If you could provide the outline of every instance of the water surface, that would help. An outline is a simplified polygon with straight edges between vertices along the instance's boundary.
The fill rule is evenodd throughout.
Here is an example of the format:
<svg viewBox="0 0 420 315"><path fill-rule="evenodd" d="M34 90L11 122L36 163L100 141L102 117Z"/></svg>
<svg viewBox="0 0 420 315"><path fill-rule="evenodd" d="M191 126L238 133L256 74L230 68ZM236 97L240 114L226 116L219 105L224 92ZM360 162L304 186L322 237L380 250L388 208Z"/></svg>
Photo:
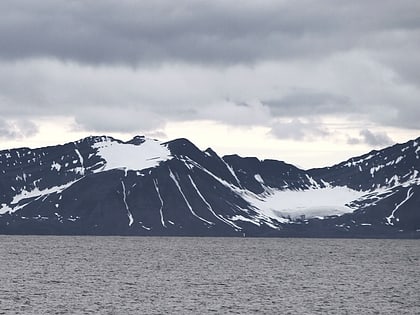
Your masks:
<svg viewBox="0 0 420 315"><path fill-rule="evenodd" d="M379 240L252 238L105 237L39 236L0 236L0 314L327 314L420 314L420 240Z"/></svg>

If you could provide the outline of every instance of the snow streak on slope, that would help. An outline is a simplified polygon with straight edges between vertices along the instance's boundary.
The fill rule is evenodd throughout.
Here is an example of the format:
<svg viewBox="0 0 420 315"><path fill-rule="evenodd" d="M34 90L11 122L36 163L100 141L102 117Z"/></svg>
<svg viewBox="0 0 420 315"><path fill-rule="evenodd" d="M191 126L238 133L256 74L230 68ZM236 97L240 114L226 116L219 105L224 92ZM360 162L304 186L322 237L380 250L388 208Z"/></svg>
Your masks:
<svg viewBox="0 0 420 315"><path fill-rule="evenodd" d="M190 175L188 175L189 180L199 196L206 205L210 212L219 220L237 229L240 229L240 227L218 215L215 213L212 207L207 201L201 193L196 185Z"/></svg>
<svg viewBox="0 0 420 315"><path fill-rule="evenodd" d="M107 139L104 141L93 144L93 148L97 148L97 154L103 158L106 162L105 166L99 171L104 171L113 169L136 170L141 170L158 166L160 162L168 160L172 158L171 152L167 147L162 145L159 141L147 139L142 143L138 145L117 142Z"/></svg>
<svg viewBox="0 0 420 315"><path fill-rule="evenodd" d="M386 217L387 223L388 225L392 225L395 224L391 221L396 218L395 217L394 215L397 210L406 202L412 197L413 193L411 193L412 189L413 188L410 188L407 193L407 195L405 199L395 207L390 216ZM398 221L398 218L395 219Z"/></svg>
<svg viewBox="0 0 420 315"><path fill-rule="evenodd" d="M76 173L80 173L78 174L83 175L85 174L84 161L84 160L79 150L76 147L75 151L79 159L81 166L80 168L76 168Z"/></svg>
<svg viewBox="0 0 420 315"><path fill-rule="evenodd" d="M241 187L241 185L240 181L234 171L232 167L227 163L222 159L224 158L220 158L220 159L222 162L226 167L230 173L235 179L238 186L239 187Z"/></svg>
<svg viewBox="0 0 420 315"><path fill-rule="evenodd" d="M41 191L37 186L32 190L28 191L23 189L19 194L15 195L9 205L1 204L0 214L11 213L21 209L32 201L29 201L23 205L18 204L23 200L38 199L42 197L47 197L54 193L60 193L78 181L79 180L75 180L64 185L51 187L52 188L47 188Z"/></svg>
<svg viewBox="0 0 420 315"><path fill-rule="evenodd" d="M261 200L262 197L259 196L250 191L238 187L222 179L211 172L210 171L194 161L186 157L185 162L190 164L189 168L190 167L196 167L206 173L212 177L227 188L234 192L238 197L242 197L246 200L245 196ZM238 220L251 222L256 225L260 226L262 220L266 224L275 229L279 228L272 222L271 217L269 217L257 209L253 209L257 214L245 220L241 219L243 216L237 215L229 219L236 221ZM280 222L286 223L289 221L287 220L275 217L275 219ZM239 209L249 215L248 209L244 209L238 206L235 207Z"/></svg>
<svg viewBox="0 0 420 315"><path fill-rule="evenodd" d="M289 223L291 219L301 218L303 215L307 219L316 217L321 218L333 215L340 215L355 211L349 204L367 193L366 192L353 190L347 187L335 187L313 188L302 190L278 190L265 186L263 179L258 173L255 178L262 184L265 190L264 194L256 194L250 191L235 186L225 181L190 159L187 159L188 162L202 170L236 193L249 203L255 212L260 214L259 218L248 219L255 223L262 219L268 224L267 218L275 220L282 223ZM311 178L313 182L311 187L321 187ZM242 220L241 217L236 217L237 220Z"/></svg>
<svg viewBox="0 0 420 315"><path fill-rule="evenodd" d="M163 200L160 193L158 186L158 182L157 179L153 179L154 186L156 191L161 204L159 212L160 212L160 215L162 226L166 228L166 225L164 221L163 212L163 204L164 206Z"/></svg>
<svg viewBox="0 0 420 315"><path fill-rule="evenodd" d="M353 201L363 196L366 192L357 191L346 187L328 187L324 188L299 190L270 190L266 196L259 196L260 199L245 193L244 198L260 212L269 217L280 221L285 218L295 219L304 216L306 219L315 217L322 218L326 216L339 215L355 211L348 205Z"/></svg>
<svg viewBox="0 0 420 315"><path fill-rule="evenodd" d="M192 208L181 187L178 181L175 176L171 170L169 170L170 172L170 177L173 181L177 187L183 198L187 206L192 214L196 217L202 221L207 223L208 224L213 225L214 223L207 220L203 218L196 214Z"/></svg>
<svg viewBox="0 0 420 315"><path fill-rule="evenodd" d="M126 198L127 197L125 185L123 181L121 181L122 187L123 196L123 200L127 213L129 220L129 226L131 226L132 225L134 221L131 211L129 209Z"/></svg>

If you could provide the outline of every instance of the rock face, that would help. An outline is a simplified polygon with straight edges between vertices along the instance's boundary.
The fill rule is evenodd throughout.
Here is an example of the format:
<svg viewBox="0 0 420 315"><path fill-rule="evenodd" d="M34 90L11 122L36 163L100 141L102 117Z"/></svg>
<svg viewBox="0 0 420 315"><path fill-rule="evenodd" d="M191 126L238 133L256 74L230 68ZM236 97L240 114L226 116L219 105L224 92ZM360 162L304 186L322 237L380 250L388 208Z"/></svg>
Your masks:
<svg viewBox="0 0 420 315"><path fill-rule="evenodd" d="M87 138L63 145L34 149L24 148L0 151L0 234L162 235L209 236L295 236L320 237L420 237L420 138L354 158L331 167L303 170L284 162L232 155L221 157L211 149L202 151L185 138L164 143L138 136L127 142L103 136Z"/></svg>

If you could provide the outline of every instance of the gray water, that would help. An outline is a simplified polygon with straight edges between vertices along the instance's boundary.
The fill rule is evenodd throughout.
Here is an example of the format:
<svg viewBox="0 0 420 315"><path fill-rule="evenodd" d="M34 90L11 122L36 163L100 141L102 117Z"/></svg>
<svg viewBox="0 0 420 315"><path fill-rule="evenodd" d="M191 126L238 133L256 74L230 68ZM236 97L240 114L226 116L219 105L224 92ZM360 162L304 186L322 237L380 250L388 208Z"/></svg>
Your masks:
<svg viewBox="0 0 420 315"><path fill-rule="evenodd" d="M236 238L94 237L0 236L0 314L420 314L420 240L353 240L331 239L270 239Z"/></svg>

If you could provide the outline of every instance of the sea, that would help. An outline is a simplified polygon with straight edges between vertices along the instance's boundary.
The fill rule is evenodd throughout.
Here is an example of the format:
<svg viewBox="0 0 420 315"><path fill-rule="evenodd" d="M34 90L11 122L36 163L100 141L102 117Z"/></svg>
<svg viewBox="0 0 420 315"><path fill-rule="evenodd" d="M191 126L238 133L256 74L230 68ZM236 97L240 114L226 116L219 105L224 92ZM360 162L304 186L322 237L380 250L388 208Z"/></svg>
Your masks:
<svg viewBox="0 0 420 315"><path fill-rule="evenodd" d="M147 237L81 236L0 236L0 314L420 314L420 240L264 238Z"/></svg>

